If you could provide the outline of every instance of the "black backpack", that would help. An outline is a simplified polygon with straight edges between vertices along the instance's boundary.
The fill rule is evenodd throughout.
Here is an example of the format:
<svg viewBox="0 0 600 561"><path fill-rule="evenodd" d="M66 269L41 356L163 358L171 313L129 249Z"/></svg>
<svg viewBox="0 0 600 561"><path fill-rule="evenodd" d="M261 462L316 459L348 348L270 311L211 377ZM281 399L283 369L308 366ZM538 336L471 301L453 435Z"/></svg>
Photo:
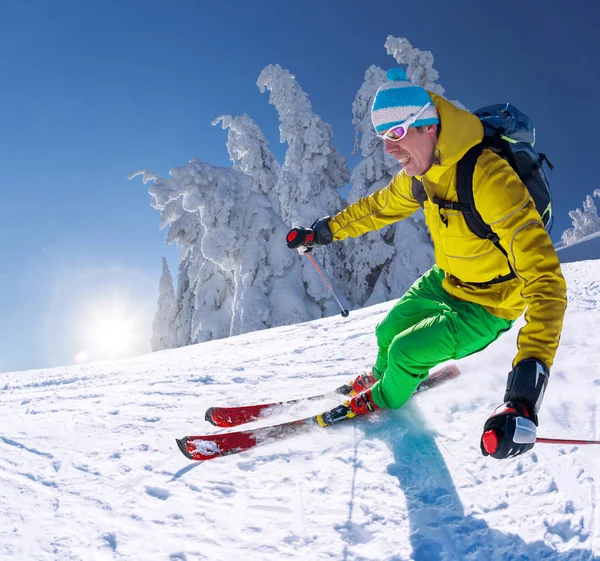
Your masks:
<svg viewBox="0 0 600 561"><path fill-rule="evenodd" d="M461 211L469 228L478 237L491 240L508 259L507 253L499 242L499 238L485 222L475 207L472 181L476 162L484 149L491 149L508 162L529 191L545 228L549 232L553 224L552 201L549 183L543 165L545 161L551 170L552 165L545 154L537 153L533 147L535 140L535 129L529 117L510 104L498 104L481 108L473 113L481 120L484 128L484 137L482 142L471 148L457 164L457 176L456 185L459 202L445 201L435 197L433 201L439 208L442 219L447 225L447 219L441 209ZM422 203L426 196L422 184L413 177L413 193L416 199ZM469 283L484 286L494 284L512 279L516 276L509 262L510 274L501 276L485 283Z"/></svg>

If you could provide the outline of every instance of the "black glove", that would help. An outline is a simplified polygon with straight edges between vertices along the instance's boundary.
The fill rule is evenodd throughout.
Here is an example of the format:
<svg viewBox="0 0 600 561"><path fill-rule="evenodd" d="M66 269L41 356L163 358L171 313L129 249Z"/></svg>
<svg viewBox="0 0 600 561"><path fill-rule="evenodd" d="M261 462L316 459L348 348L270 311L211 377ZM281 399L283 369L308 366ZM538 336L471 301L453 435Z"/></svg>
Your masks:
<svg viewBox="0 0 600 561"><path fill-rule="evenodd" d="M536 431L537 423L532 418L528 410L521 403L509 401L498 407L485 423L480 443L481 451L484 456L491 456L497 459L502 459L519 455L533 448L536 440Z"/></svg>
<svg viewBox="0 0 600 561"><path fill-rule="evenodd" d="M542 402L549 377L549 372L545 364L534 358L520 361L508 375L506 390L504 397L505 403L496 409L486 422L480 444L483 455L501 459L518 455L531 449L535 443L538 420L537 414Z"/></svg>
<svg viewBox="0 0 600 561"><path fill-rule="evenodd" d="M549 371L545 364L538 360L533 358L524 360L518 363L508 375L506 390L503 398L505 402L510 401L516 401L524 405L527 410L531 412L531 416L537 426L537 417L545 392L546 387L549 379Z"/></svg>
<svg viewBox="0 0 600 561"><path fill-rule="evenodd" d="M332 242L333 238L328 225L330 218L329 216L317 220L312 224L310 228L297 227L289 231L286 237L287 246L291 249L300 250L307 253L311 251L314 245L326 245Z"/></svg>

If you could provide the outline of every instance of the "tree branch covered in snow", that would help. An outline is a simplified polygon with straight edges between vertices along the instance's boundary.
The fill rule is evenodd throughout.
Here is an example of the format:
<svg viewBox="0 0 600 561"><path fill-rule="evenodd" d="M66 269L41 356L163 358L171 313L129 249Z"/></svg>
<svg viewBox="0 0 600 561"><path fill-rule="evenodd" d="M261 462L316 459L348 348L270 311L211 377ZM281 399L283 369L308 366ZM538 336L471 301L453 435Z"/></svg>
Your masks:
<svg viewBox="0 0 600 561"><path fill-rule="evenodd" d="M569 245L578 241L585 237L594 233L600 231L600 216L598 215L597 208L592 195L587 195L586 199L584 200L582 209L578 208L569 212L573 227L564 231L561 238L564 245ZM600 197L600 189L596 189L593 193L593 196Z"/></svg>
<svg viewBox="0 0 600 561"><path fill-rule="evenodd" d="M170 337L164 338L168 348L179 347L194 343L225 337L229 335L231 323L231 302L233 295L233 280L230 272L221 268L202 254L201 247L204 232L199 213L186 211L183 207L183 198L179 196L166 202L155 200L152 205L160 211L160 228L168 227L166 244L176 244L179 250L178 278ZM158 182L159 176L154 176Z"/></svg>
<svg viewBox="0 0 600 561"><path fill-rule="evenodd" d="M342 209L343 201L337 190L349 180L349 172L345 158L341 156L333 144L333 133L330 126L314 113L307 96L291 73L278 65L268 65L260 74L257 84L261 92L270 91L269 103L275 107L279 115L281 142L288 145L284 163L281 169L276 189L280 201L281 217L287 225L309 224L321 215L325 208L332 214Z"/></svg>
<svg viewBox="0 0 600 561"><path fill-rule="evenodd" d="M418 85L437 95L444 96L445 90L441 85L436 82L439 77L438 71L433 68L434 57L431 51L424 51L412 46L408 39L404 38L396 38L390 35L387 39L385 44L388 54L392 55L398 63L408 66L406 73L409 80ZM452 100L452 103L462 109L466 109L459 101Z"/></svg>
<svg viewBox="0 0 600 561"><path fill-rule="evenodd" d="M221 123L223 129L228 130L227 148L233 165L233 169L252 178L253 182L252 189L267 196L278 214L280 205L279 198L276 194L276 187L280 171L280 166L271 152L266 138L256 123L249 116L244 115L233 118L229 115L223 115L212 121L214 126Z"/></svg>
<svg viewBox="0 0 600 561"><path fill-rule="evenodd" d="M412 46L408 39L404 38L396 38L390 35L387 39L385 45L388 54L392 55L398 63L408 66L406 73L409 80L433 93L443 96L445 91L443 87L435 82L439 77L438 71L433 68L433 62L434 58L431 51L423 51Z"/></svg>

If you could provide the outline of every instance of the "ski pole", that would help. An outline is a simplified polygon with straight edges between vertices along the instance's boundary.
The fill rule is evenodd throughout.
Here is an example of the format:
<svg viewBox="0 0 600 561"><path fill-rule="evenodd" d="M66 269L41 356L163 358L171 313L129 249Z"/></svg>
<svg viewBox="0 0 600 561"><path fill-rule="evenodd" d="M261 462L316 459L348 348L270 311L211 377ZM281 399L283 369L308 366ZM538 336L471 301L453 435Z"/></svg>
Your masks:
<svg viewBox="0 0 600 561"><path fill-rule="evenodd" d="M536 440L536 443L561 444L584 445L600 445L600 441L596 440L582 440L564 439L546 438L542 438L538 437Z"/></svg>
<svg viewBox="0 0 600 561"><path fill-rule="evenodd" d="M337 303L341 309L341 313L342 317L348 317L349 311L345 309L338 298L330 284L327 280L321 269L318 265L316 261L308 252L304 252L305 255L307 255L321 277Z"/></svg>

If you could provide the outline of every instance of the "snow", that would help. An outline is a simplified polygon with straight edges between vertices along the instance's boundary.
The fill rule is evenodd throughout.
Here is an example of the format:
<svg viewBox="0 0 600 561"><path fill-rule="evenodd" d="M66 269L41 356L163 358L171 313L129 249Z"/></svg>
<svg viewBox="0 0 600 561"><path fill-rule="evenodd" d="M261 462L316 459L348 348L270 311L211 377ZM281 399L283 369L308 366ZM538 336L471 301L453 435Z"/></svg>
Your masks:
<svg viewBox="0 0 600 561"><path fill-rule="evenodd" d="M213 442L208 442L200 440L195 440L194 445L195 449L200 453L206 455L216 454L220 452L220 450L217 444Z"/></svg>
<svg viewBox="0 0 600 561"><path fill-rule="evenodd" d="M220 431L202 420L206 407L286 399L334 388L370 366L376 351L374 328L393 303L389 302L352 312L347 320L337 316L291 326L284 326L124 360L2 374L0 420L0 560L246 560L279 561L283 559L312 560L588 560L600 558L600 511L597 507L600 462L597 446L537 445L530 454L499 462L480 455L478 443L483 422L502 398L507 373L516 350L516 333L522 321L508 334L480 354L458 361L463 375L444 386L417 396L401 411L385 411L335 427L318 429L244 453L199 463L189 462L176 447L175 437ZM597 355L600 326L600 261L584 261L563 266L569 286L569 304L561 343L540 417L539 437L600 439L600 366ZM334 405L335 399L297 407L269 421L298 418Z"/></svg>

